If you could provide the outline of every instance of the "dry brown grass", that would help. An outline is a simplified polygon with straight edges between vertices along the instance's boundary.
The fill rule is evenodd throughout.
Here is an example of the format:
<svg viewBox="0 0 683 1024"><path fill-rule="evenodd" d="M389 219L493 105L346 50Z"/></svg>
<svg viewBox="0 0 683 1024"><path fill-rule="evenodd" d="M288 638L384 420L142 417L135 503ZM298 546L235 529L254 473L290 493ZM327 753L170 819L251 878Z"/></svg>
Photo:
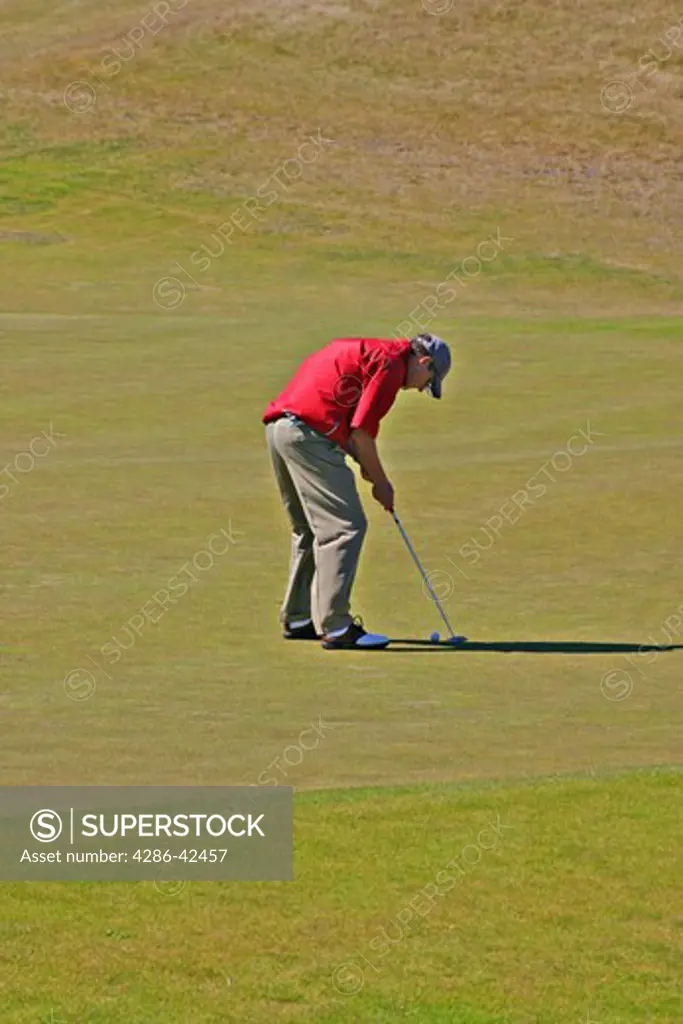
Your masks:
<svg viewBox="0 0 683 1024"><path fill-rule="evenodd" d="M146 35L137 54L112 79L102 74L100 63L139 24L152 5L128 0L105 7L95 0L65 3L55 15L38 3L10 0L0 17L4 30L6 151L16 159L42 151L50 158L55 146L85 146L79 159L100 176L72 202L61 200L61 213L79 214L87 193L94 216L104 219L110 194L165 211L162 231L216 225L226 206L249 194L319 126L336 144L254 237L285 231L304 244L399 252L430 250L444 256L461 252L499 221L517 241L517 252L533 256L580 254L611 267L634 267L680 282L683 193L681 181L683 26L673 4L651 0L626 11L617 0L457 2L444 15L430 15L418 0L359 0L317 4L296 0L236 1L227 6L214 0L190 0L155 37ZM662 34L680 24L680 46L651 75L632 82L633 102L623 113L609 113L600 101L603 87L627 77L650 47L663 56ZM86 113L72 113L64 106L64 90L78 78L94 84L97 104ZM15 230L55 229L48 212L10 225ZM95 147L104 140L128 147L108 158ZM59 175L61 153L54 150L51 172ZM130 231L141 230L134 215Z"/></svg>

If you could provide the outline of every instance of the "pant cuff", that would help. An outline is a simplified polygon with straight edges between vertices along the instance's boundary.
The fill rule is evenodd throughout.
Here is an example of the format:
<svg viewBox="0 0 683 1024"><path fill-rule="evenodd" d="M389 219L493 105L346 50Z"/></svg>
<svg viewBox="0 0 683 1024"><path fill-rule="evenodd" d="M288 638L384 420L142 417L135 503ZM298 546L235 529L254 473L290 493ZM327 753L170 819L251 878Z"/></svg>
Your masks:
<svg viewBox="0 0 683 1024"><path fill-rule="evenodd" d="M350 615L337 615L330 619L326 620L322 626L322 632L326 635L333 632L345 631L351 624L353 620Z"/></svg>

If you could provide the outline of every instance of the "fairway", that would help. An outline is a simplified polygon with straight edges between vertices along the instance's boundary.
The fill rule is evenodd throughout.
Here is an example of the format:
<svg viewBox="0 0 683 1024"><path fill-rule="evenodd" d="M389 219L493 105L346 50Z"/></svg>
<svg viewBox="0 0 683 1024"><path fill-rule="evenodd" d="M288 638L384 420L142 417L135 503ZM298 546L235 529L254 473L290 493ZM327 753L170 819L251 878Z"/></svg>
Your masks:
<svg viewBox="0 0 683 1024"><path fill-rule="evenodd" d="M680 569L682 320L680 46L623 113L607 109L603 92L676 22L667 5L649 0L625 19L621 4L471 3L407 0L331 4L178 2L113 76L105 61L152 8L130 0L108 7L80 0L51 13L33 1L8 0L0 14L1 50L13 87L4 94L0 180L0 507L4 539L0 708L3 785L294 786L294 882L0 883L0 1024L270 1024L390 1024L676 1024L681 1018L680 781L683 594ZM396 509L456 630L469 638L459 649L428 643L444 627L394 524L358 476L369 523L352 610L393 641L385 652L323 651L318 643L283 643L278 618L289 558L289 528L275 487L260 416L306 356L334 337L408 337L426 329L448 340L455 360L440 403L411 391L400 393L378 440L396 492ZM277 197L252 216L267 181Z"/></svg>

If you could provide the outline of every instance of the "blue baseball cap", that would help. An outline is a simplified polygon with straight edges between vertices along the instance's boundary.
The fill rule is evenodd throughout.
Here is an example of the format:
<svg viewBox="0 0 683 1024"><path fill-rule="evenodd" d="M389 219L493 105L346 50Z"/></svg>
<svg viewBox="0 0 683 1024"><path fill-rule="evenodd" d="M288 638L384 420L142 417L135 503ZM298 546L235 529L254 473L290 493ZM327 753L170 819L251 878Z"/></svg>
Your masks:
<svg viewBox="0 0 683 1024"><path fill-rule="evenodd" d="M411 341L420 342L427 354L431 357L434 368L433 379L429 386L432 396L437 399L441 398L443 380L451 368L451 355L449 347L445 341L434 335L427 333L416 336Z"/></svg>

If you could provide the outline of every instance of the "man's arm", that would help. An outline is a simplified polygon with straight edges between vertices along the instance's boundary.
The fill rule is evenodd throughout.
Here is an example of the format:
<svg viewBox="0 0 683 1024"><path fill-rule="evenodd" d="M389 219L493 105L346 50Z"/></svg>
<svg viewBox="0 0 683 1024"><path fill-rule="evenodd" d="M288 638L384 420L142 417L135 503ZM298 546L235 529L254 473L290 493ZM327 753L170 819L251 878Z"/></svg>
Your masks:
<svg viewBox="0 0 683 1024"><path fill-rule="evenodd" d="M369 379L364 381L362 392L351 419L349 447L352 455L360 465L364 478L373 483L372 495L386 510L392 510L394 505L394 491L379 457L375 439L378 433L380 421L392 407L399 389L404 384L406 372L404 359L398 356L383 359L380 368L376 366L378 353L374 352L366 365L366 371L373 370Z"/></svg>
<svg viewBox="0 0 683 1024"><path fill-rule="evenodd" d="M386 510L392 510L394 505L394 490L386 474L378 453L375 439L363 429L357 428L351 431L348 443L348 449L353 458L359 463L364 478L373 484L373 496Z"/></svg>

